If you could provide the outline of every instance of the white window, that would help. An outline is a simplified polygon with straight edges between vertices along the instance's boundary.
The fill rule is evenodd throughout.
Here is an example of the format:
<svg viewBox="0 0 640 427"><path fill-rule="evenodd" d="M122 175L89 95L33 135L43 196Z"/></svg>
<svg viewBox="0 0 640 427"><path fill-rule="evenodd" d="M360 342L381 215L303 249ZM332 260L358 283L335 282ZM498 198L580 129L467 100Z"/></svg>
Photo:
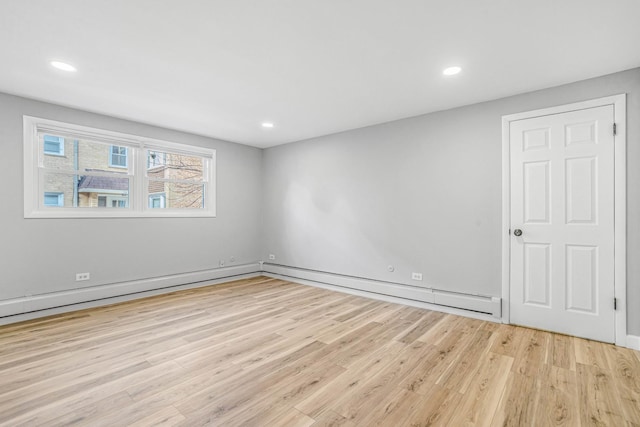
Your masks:
<svg viewBox="0 0 640 427"><path fill-rule="evenodd" d="M55 136L47 135L43 135L44 145L44 153L49 155L64 156L64 138Z"/></svg>
<svg viewBox="0 0 640 427"><path fill-rule="evenodd" d="M165 196L164 192L159 194L150 194L149 197L149 208L155 209L160 208L165 208Z"/></svg>
<svg viewBox="0 0 640 427"><path fill-rule="evenodd" d="M84 217L154 217L158 216L193 217L215 217L215 150L108 131L25 116L24 123L25 218ZM61 156L64 151L65 141L67 146L67 156ZM51 154L57 150L57 156Z"/></svg>
<svg viewBox="0 0 640 427"><path fill-rule="evenodd" d="M128 163L127 158L127 147L122 146L118 146L112 145L110 149L109 158L109 165L112 167L122 168L126 168Z"/></svg>
<svg viewBox="0 0 640 427"><path fill-rule="evenodd" d="M165 165L165 154L161 152L149 151L148 157L147 166L149 169L162 166Z"/></svg>
<svg viewBox="0 0 640 427"><path fill-rule="evenodd" d="M64 206L64 193L56 192L44 192L44 206L51 207L60 207Z"/></svg>

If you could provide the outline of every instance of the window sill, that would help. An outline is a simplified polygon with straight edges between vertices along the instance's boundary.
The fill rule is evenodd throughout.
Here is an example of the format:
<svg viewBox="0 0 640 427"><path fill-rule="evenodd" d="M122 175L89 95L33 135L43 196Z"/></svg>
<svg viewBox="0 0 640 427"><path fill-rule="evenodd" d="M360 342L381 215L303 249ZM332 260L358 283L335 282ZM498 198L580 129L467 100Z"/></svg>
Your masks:
<svg viewBox="0 0 640 427"><path fill-rule="evenodd" d="M185 212L173 210L162 209L158 209L158 212L152 211L146 211L142 212L111 208L102 209L94 208L82 208L82 211L72 210L65 210L58 208L50 208L52 209L30 212L25 212L24 219L80 219L103 218L215 218L216 214L212 212L193 211Z"/></svg>

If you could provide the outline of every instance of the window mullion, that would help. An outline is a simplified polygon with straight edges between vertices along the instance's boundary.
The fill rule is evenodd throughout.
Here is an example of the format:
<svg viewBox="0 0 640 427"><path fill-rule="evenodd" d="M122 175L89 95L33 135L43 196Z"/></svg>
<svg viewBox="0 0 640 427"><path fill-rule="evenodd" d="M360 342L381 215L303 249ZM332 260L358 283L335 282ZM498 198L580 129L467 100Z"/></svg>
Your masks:
<svg viewBox="0 0 640 427"><path fill-rule="evenodd" d="M208 192L208 198L206 194L205 195L209 207L213 215L216 216L217 214L217 179L216 172L217 154L214 150L212 158L206 160L207 178L208 185L207 183L206 189Z"/></svg>
<svg viewBox="0 0 640 427"><path fill-rule="evenodd" d="M132 150L134 172L135 188L135 210L142 213L146 210L146 206L144 202L146 198L146 177L144 161L146 160L144 144L140 143L136 148Z"/></svg>

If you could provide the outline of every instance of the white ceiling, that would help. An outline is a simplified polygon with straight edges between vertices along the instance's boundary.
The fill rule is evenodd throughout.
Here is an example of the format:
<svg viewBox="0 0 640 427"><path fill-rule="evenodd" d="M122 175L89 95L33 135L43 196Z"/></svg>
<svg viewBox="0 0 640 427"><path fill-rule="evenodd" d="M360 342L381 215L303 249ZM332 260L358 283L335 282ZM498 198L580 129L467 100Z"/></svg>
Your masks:
<svg viewBox="0 0 640 427"><path fill-rule="evenodd" d="M266 147L566 83L640 66L640 0L177 0L0 0L0 91L259 147ZM79 68L76 74L67 74L48 65L53 58L68 62ZM443 77L440 71L450 65L461 65L464 71L456 77ZM262 129L263 120L275 122L274 129Z"/></svg>

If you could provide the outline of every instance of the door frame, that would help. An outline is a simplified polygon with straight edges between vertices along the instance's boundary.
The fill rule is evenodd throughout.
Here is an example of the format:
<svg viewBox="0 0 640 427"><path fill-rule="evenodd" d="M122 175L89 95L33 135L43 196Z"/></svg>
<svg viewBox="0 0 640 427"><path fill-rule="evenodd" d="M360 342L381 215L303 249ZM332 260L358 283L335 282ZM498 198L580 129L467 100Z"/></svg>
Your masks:
<svg viewBox="0 0 640 427"><path fill-rule="evenodd" d="M627 347L626 261L626 126L626 93L591 100L502 116L502 275L502 323L510 324L510 258L511 242L510 229L511 225L510 214L510 123L513 121L604 106L613 105L614 111L614 122L617 128L614 138L614 297L617 301L617 308L615 312L615 345Z"/></svg>

